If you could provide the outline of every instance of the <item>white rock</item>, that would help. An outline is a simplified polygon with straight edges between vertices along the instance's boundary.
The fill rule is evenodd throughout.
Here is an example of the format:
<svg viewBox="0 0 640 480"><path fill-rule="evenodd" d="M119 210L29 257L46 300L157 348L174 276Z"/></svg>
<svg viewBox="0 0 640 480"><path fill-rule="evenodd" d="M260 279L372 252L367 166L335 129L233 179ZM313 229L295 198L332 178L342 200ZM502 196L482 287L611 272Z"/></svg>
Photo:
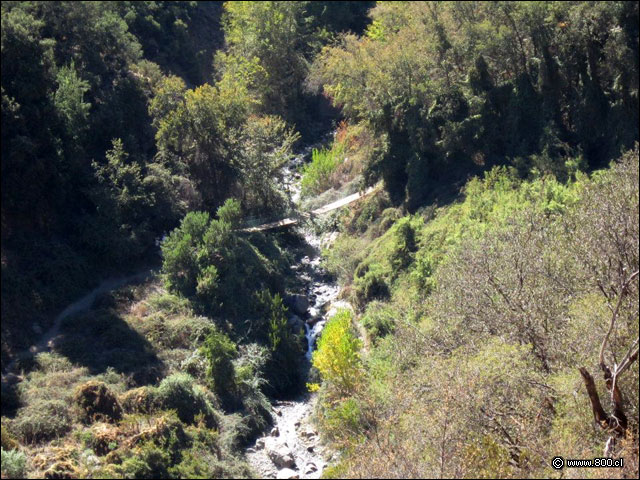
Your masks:
<svg viewBox="0 0 640 480"><path fill-rule="evenodd" d="M298 472L288 468L284 468L278 472L276 478L279 479L299 479L299 475Z"/></svg>
<svg viewBox="0 0 640 480"><path fill-rule="evenodd" d="M268 438L265 444L265 449L268 456L273 463L279 468L289 468L295 466L295 461L289 448L280 441L274 438Z"/></svg>

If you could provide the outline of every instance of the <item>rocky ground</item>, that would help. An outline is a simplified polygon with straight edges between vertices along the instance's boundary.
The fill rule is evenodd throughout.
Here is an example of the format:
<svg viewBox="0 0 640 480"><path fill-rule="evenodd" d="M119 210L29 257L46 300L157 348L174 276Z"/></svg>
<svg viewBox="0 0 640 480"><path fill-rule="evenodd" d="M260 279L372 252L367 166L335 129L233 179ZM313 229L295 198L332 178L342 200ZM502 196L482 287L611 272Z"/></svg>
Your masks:
<svg viewBox="0 0 640 480"><path fill-rule="evenodd" d="M319 479L322 472L332 457L332 452L321 445L318 433L312 423L312 414L316 400L316 395L305 393L290 401L279 401L273 404L274 425L269 434L257 439L254 445L246 450L247 459L261 477L282 479L297 478ZM344 302L336 301L339 291L339 286L329 278L320 265L320 240L314 236L308 235L309 252L293 268L302 286L300 293L291 295L286 299L291 313L289 323L304 326L308 343L308 349L305 356L301 361L305 363L305 369L309 370L312 352L315 348L317 339L328 319L341 307L349 306Z"/></svg>
<svg viewBox="0 0 640 480"><path fill-rule="evenodd" d="M310 420L312 410L315 402L315 398L307 394L294 401L283 401L275 403L273 408L275 424L269 435L260 438L256 441L255 445L247 450L247 458L252 466L265 478L291 479L304 478L312 479L319 478L328 461L328 453L320 444L318 434Z"/></svg>

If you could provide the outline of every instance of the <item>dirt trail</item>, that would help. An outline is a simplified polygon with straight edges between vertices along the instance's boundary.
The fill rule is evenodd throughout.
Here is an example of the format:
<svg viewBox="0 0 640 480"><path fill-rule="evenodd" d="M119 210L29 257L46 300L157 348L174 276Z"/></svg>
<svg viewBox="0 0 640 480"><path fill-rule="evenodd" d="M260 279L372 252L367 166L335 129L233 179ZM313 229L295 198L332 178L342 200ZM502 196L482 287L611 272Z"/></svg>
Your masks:
<svg viewBox="0 0 640 480"><path fill-rule="evenodd" d="M44 333L42 337L37 344L33 345L27 350L17 354L14 358L7 366L3 368L2 379L2 384L16 382L18 372L14 372L18 362L42 352L49 351L52 341L58 336L61 324L64 319L70 316L90 309L98 296L102 294L118 288L129 283L143 281L151 275L151 269L145 268L144 270L127 276L104 280L101 284L79 299L70 304L59 314L56 317L53 324L48 331Z"/></svg>

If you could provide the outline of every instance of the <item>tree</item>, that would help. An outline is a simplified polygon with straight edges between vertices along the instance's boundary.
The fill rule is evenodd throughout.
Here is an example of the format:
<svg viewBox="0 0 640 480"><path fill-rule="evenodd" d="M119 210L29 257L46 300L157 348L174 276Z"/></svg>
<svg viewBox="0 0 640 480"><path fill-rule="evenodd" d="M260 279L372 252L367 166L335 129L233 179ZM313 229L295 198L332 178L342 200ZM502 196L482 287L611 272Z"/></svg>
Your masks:
<svg viewBox="0 0 640 480"><path fill-rule="evenodd" d="M347 310L340 310L329 320L318 343L317 349L313 353L312 358L313 366L318 369L324 380L341 395L348 395L353 392L361 378L361 361L359 352L363 344L353 334L351 328L351 312Z"/></svg>
<svg viewBox="0 0 640 480"><path fill-rule="evenodd" d="M626 435L629 422L626 412L636 401L632 393L628 393L626 399L622 394L623 377L638 359L638 260L639 237L638 217L639 213L638 174L638 148L636 143L635 149L626 153L618 164L614 164L611 170L597 177L593 184L586 189L581 206L566 222L573 228L579 226L572 251L585 274L584 280L601 294L610 314L601 333L597 364L602 371L611 406L611 413L607 414L602 404L594 380L586 367L579 367L591 404L594 417L597 424L610 435L605 448L605 457L615 453L616 440ZM632 375L637 378L637 367ZM637 380L633 379L631 384L635 385Z"/></svg>

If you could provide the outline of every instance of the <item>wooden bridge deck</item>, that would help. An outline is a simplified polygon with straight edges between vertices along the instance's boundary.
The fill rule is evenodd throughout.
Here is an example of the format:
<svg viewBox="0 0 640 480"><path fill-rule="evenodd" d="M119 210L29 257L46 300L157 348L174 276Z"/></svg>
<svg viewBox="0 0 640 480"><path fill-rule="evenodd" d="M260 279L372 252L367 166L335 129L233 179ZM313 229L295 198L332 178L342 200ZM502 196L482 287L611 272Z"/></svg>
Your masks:
<svg viewBox="0 0 640 480"><path fill-rule="evenodd" d="M365 192L358 192L331 203L323 206L308 213L303 211L301 216L306 217L324 214L349 204L372 193L377 187L369 187ZM258 226L245 228L241 231L250 232L255 232L278 228L287 227L298 224L301 218L290 217L276 221L263 224Z"/></svg>

